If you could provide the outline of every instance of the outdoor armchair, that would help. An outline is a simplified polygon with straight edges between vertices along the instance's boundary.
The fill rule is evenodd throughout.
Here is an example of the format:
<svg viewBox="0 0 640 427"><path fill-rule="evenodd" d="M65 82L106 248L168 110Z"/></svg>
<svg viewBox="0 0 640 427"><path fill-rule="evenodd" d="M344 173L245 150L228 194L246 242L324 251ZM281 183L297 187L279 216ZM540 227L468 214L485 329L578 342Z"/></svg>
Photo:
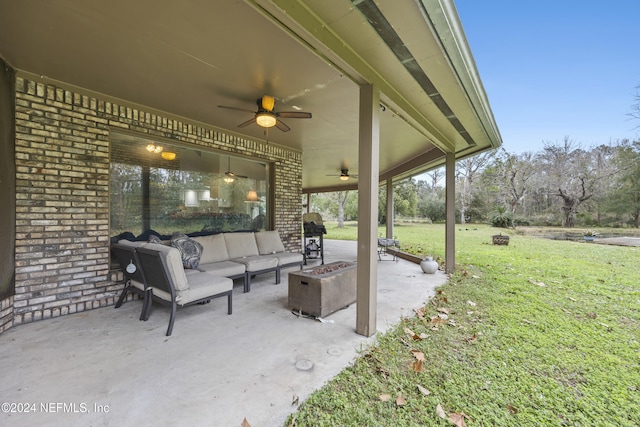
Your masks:
<svg viewBox="0 0 640 427"><path fill-rule="evenodd" d="M187 275L184 269L179 251L175 248L160 244L149 244L135 249L145 274L150 293L149 308L146 312L146 320L150 314L152 301L172 306L169 324L166 335L171 335L175 318L177 307L209 302L213 298L227 296L228 300L228 314L232 314L232 297L233 283L232 279L213 275L206 272L192 271Z"/></svg>

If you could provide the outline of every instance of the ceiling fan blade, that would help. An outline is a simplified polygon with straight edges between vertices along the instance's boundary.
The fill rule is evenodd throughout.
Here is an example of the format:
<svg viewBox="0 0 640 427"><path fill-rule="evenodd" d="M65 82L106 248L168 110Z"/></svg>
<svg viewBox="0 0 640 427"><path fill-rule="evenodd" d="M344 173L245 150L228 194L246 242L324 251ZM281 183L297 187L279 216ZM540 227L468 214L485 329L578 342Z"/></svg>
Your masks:
<svg viewBox="0 0 640 427"><path fill-rule="evenodd" d="M235 107L229 106L218 105L219 108L221 108L239 111L247 112L253 114L255 114L255 111L244 108Z"/></svg>
<svg viewBox="0 0 640 427"><path fill-rule="evenodd" d="M280 112L276 113L278 117L289 118L312 118L312 114L308 112L288 111L284 111L286 112Z"/></svg>
<svg viewBox="0 0 640 427"><path fill-rule="evenodd" d="M287 132L290 131L290 127L286 125L286 124L279 120L276 120L276 122L275 126L280 130L283 132Z"/></svg>
<svg viewBox="0 0 640 427"><path fill-rule="evenodd" d="M253 123L255 123L255 117L251 119L238 125L239 128L242 128L247 126Z"/></svg>

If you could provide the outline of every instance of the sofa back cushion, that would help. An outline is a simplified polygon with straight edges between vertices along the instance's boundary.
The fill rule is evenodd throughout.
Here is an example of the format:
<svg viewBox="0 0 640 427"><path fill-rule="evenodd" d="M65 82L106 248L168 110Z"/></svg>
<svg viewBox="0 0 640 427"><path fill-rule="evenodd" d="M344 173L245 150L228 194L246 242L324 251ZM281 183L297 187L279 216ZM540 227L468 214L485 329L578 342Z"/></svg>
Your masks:
<svg viewBox="0 0 640 427"><path fill-rule="evenodd" d="M208 263L225 261L229 259L229 255L226 246L225 239L223 234L216 234L214 235L202 236L194 237L193 239L200 243L203 247L203 251L200 260L200 264L206 264Z"/></svg>
<svg viewBox="0 0 640 427"><path fill-rule="evenodd" d="M280 237L279 232L275 230L272 231L263 231L255 233L255 239L257 244L258 250L260 255L271 254L286 251Z"/></svg>
<svg viewBox="0 0 640 427"><path fill-rule="evenodd" d="M238 232L234 233L224 233L224 237L228 253L230 259L246 257L247 256L254 256L259 255L258 249L254 235L252 232Z"/></svg>
<svg viewBox="0 0 640 427"><path fill-rule="evenodd" d="M181 255L177 248L161 244L146 243L145 248L154 250L160 252L164 258L166 263L169 275L173 280L176 291L183 291L189 289L188 283L184 269ZM148 285L153 287L153 283L148 283Z"/></svg>

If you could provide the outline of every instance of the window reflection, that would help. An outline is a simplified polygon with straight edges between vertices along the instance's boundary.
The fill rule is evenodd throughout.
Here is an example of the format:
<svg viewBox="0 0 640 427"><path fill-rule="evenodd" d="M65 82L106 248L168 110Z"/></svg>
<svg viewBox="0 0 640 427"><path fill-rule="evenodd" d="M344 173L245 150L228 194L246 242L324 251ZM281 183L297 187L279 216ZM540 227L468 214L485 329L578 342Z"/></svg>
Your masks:
<svg viewBox="0 0 640 427"><path fill-rule="evenodd" d="M110 179L110 216L111 236L117 236L127 232L143 239L150 233L168 236L177 231L191 235L246 230L263 230L268 226L268 186L269 164L232 156L225 153L214 152L126 135L116 134L112 137Z"/></svg>

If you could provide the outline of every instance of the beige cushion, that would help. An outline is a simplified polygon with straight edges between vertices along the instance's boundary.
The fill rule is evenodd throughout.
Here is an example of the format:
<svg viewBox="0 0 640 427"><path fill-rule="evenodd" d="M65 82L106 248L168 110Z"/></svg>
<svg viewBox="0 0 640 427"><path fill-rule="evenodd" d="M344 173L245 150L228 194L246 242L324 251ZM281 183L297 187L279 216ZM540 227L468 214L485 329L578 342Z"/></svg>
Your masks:
<svg viewBox="0 0 640 427"><path fill-rule="evenodd" d="M162 253L166 262L169 273L173 280L176 291L180 291L189 289L189 283L185 274L181 254L176 248L160 244L151 243L147 243L145 247ZM153 286L152 282L147 285Z"/></svg>
<svg viewBox="0 0 640 427"><path fill-rule="evenodd" d="M130 283L132 286L142 291L144 291L144 284L135 280L131 280Z"/></svg>
<svg viewBox="0 0 640 427"><path fill-rule="evenodd" d="M284 246L279 235L278 231L272 230L274 231L263 231L254 233L255 238L258 249L260 255L271 254L279 252L284 252L285 250Z"/></svg>
<svg viewBox="0 0 640 427"><path fill-rule="evenodd" d="M145 246L148 242L140 241L132 241L124 239L118 240L118 244L129 247L141 247Z"/></svg>
<svg viewBox="0 0 640 427"><path fill-rule="evenodd" d="M237 276L243 274L246 270L246 265L241 263L230 261L221 261L212 263L200 264L199 269L206 272L220 276L228 277L233 276Z"/></svg>
<svg viewBox="0 0 640 427"><path fill-rule="evenodd" d="M254 255L256 256L251 256L233 259L231 259L235 262L245 264L247 272L252 272L264 270L275 269L278 265L278 259L273 255Z"/></svg>
<svg viewBox="0 0 640 427"><path fill-rule="evenodd" d="M271 255L278 259L278 265L280 266L289 264L300 263L304 261L303 255L300 253L285 252L282 252Z"/></svg>
<svg viewBox="0 0 640 427"><path fill-rule="evenodd" d="M252 232L237 232L232 233L224 233L224 237L229 258L232 259L259 255L258 249L254 235Z"/></svg>
<svg viewBox="0 0 640 427"><path fill-rule="evenodd" d="M233 289L233 282L230 278L216 276L205 272L199 272L188 276L189 285L188 289L180 291L176 290L176 303L179 305L184 305L197 300L229 291ZM167 293L159 289L154 288L152 293L156 296L167 301L171 301L171 296Z"/></svg>
<svg viewBox="0 0 640 427"><path fill-rule="evenodd" d="M203 251L200 260L200 267L202 264L225 261L229 259L229 255L227 251L224 234L214 234L216 235L200 236L192 238L203 246Z"/></svg>

